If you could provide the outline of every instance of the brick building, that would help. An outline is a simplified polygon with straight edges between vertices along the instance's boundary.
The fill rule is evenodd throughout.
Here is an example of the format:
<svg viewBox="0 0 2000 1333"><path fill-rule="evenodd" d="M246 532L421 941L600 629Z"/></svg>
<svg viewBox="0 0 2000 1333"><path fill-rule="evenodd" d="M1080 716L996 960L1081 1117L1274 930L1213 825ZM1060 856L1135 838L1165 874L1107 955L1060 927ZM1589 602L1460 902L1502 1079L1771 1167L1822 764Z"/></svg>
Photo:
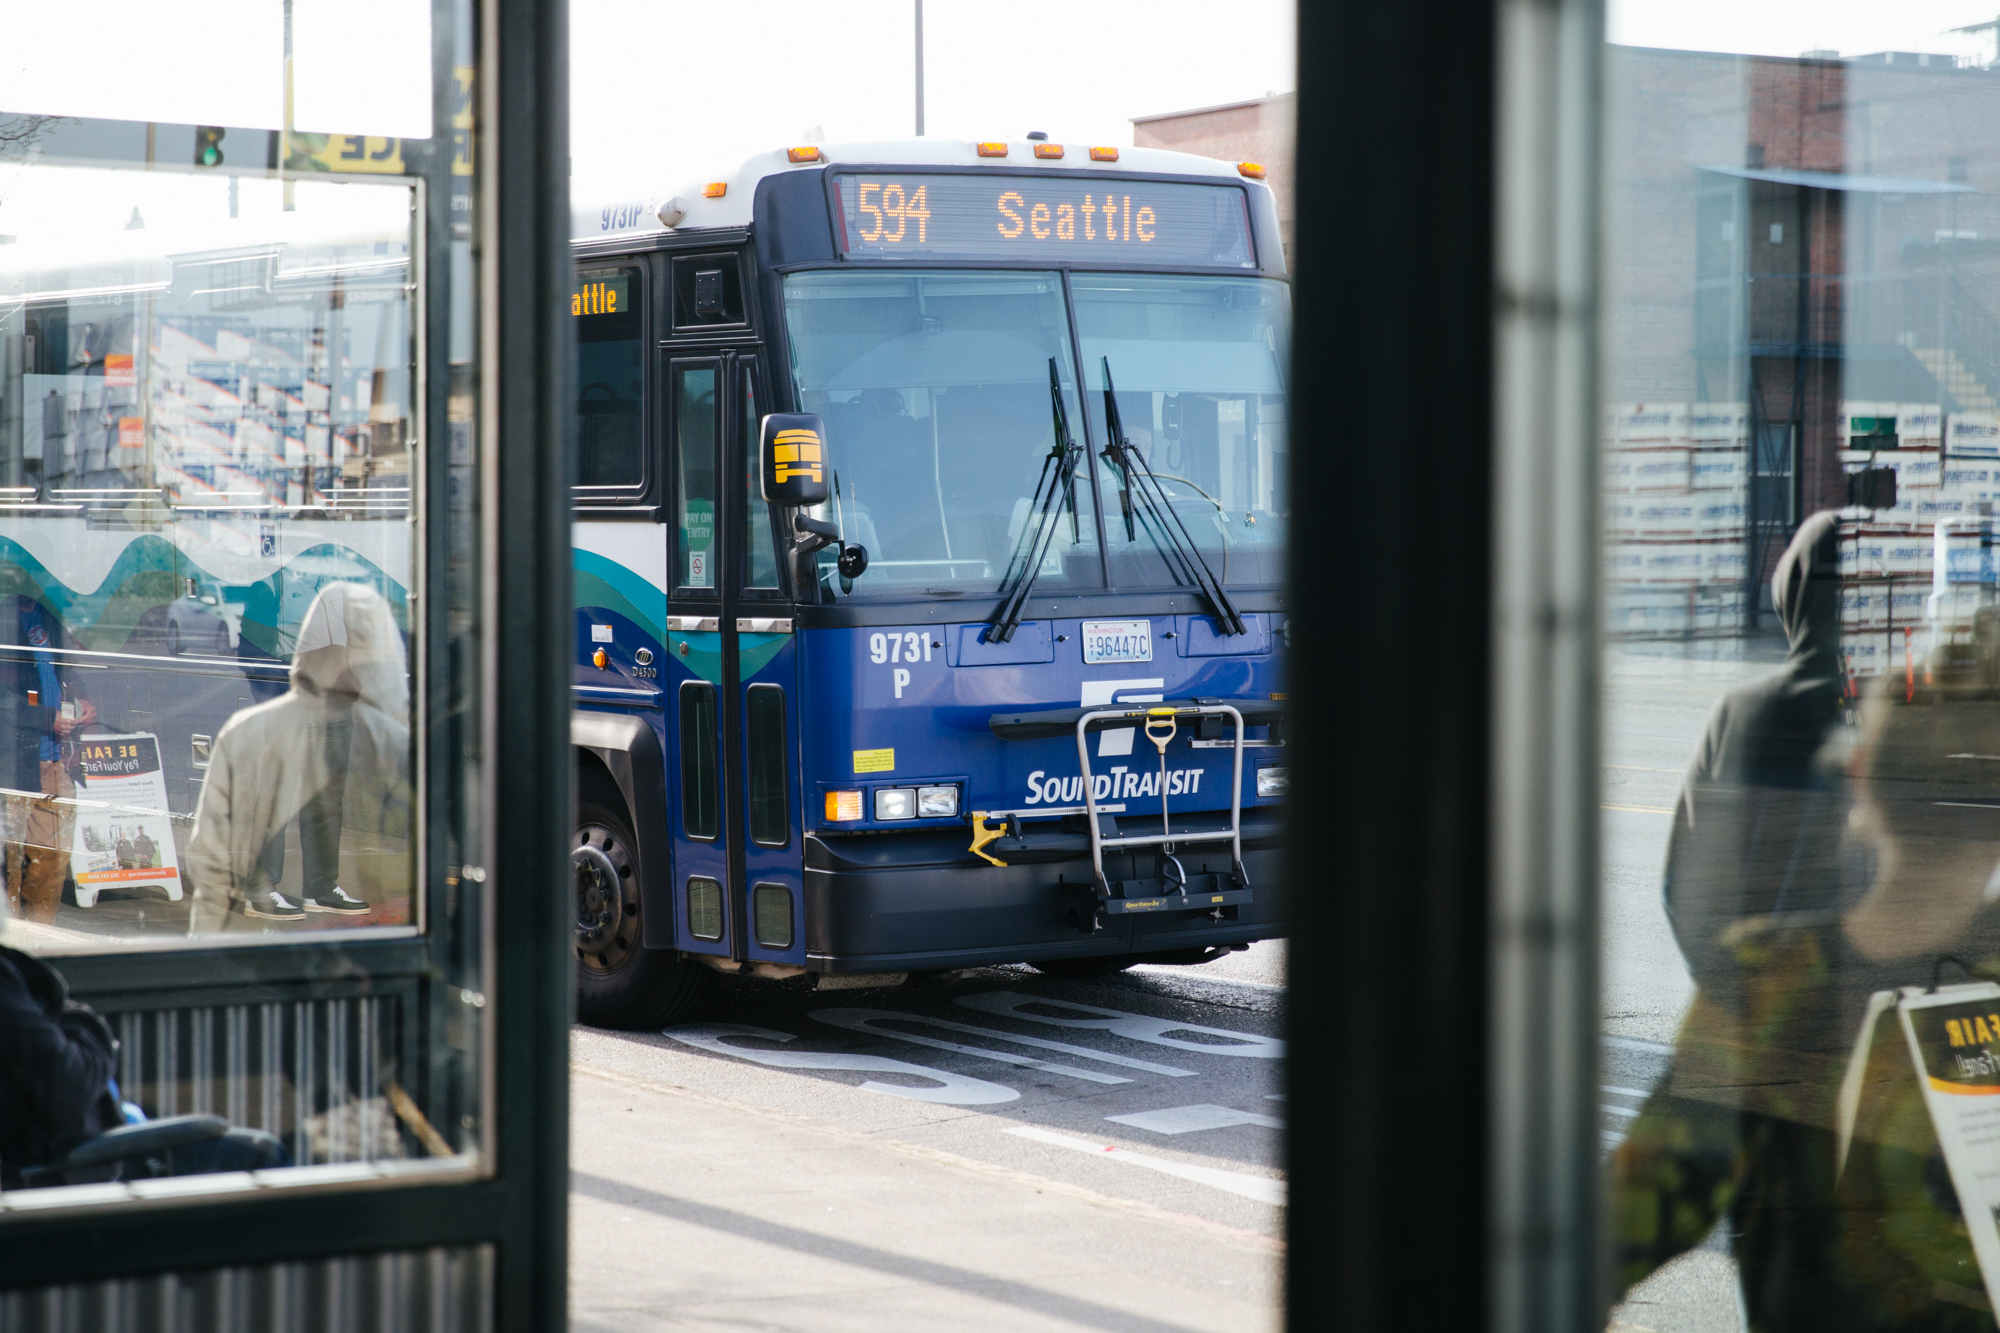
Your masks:
<svg viewBox="0 0 2000 1333"><path fill-rule="evenodd" d="M1229 161L1254 161L1266 166L1266 183L1272 190L1287 258L1293 234L1293 195L1292 180L1296 115L1296 94L1290 93L1248 101L1133 118L1135 146L1171 149Z"/></svg>

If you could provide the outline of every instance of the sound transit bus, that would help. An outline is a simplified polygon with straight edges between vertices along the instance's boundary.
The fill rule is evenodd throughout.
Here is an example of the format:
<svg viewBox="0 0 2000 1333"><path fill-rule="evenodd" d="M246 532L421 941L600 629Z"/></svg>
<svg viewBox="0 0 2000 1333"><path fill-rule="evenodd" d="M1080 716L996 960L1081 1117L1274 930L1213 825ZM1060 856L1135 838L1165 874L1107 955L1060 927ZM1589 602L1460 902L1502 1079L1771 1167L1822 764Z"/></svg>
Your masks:
<svg viewBox="0 0 2000 1333"><path fill-rule="evenodd" d="M827 985L885 984L907 974L1021 961L1063 975L1147 962L1200 963L1283 932L1276 839L1286 780L1283 731L1289 295L1276 214L1260 168L1157 150L1060 145L1040 137L988 144L930 139L781 149L687 192L579 212L571 311L577 336L575 546L577 824L573 842L580 1014L599 1024L658 1024L686 1011L710 970Z"/></svg>

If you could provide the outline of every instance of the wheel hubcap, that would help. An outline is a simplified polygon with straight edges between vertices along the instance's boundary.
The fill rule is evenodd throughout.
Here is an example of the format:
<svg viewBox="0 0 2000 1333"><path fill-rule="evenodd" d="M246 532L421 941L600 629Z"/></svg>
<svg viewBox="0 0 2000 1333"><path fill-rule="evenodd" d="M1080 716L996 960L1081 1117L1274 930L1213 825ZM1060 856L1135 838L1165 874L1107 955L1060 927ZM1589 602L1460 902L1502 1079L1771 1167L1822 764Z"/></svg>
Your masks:
<svg viewBox="0 0 2000 1333"><path fill-rule="evenodd" d="M576 951L580 964L595 972L609 972L619 967L639 947L638 904L630 854L617 834L596 824L579 829L571 857L576 904Z"/></svg>

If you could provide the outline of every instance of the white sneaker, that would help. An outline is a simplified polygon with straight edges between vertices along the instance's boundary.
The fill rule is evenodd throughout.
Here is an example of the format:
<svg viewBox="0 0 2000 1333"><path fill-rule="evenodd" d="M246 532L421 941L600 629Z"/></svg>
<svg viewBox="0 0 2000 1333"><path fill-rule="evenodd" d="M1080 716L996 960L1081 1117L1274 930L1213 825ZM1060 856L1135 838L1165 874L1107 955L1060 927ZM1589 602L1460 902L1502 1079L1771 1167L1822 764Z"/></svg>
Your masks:
<svg viewBox="0 0 2000 1333"><path fill-rule="evenodd" d="M249 899L244 903L244 913L249 916L280 920L296 920L305 917L305 909L291 902L275 889Z"/></svg>
<svg viewBox="0 0 2000 1333"><path fill-rule="evenodd" d="M324 897L304 899L304 910L310 912L321 912L343 914L362 914L372 911L372 905L347 893L344 889L337 886Z"/></svg>

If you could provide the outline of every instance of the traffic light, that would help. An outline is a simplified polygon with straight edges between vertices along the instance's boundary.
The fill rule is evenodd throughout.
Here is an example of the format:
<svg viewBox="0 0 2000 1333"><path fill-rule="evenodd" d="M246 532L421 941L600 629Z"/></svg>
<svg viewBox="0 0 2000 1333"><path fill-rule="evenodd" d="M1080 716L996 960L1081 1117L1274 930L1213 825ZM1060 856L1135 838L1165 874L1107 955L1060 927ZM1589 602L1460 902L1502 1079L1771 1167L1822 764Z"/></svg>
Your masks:
<svg viewBox="0 0 2000 1333"><path fill-rule="evenodd" d="M221 143L226 131L221 126L197 126L194 153L194 165L201 167L213 168L221 166L224 161Z"/></svg>

